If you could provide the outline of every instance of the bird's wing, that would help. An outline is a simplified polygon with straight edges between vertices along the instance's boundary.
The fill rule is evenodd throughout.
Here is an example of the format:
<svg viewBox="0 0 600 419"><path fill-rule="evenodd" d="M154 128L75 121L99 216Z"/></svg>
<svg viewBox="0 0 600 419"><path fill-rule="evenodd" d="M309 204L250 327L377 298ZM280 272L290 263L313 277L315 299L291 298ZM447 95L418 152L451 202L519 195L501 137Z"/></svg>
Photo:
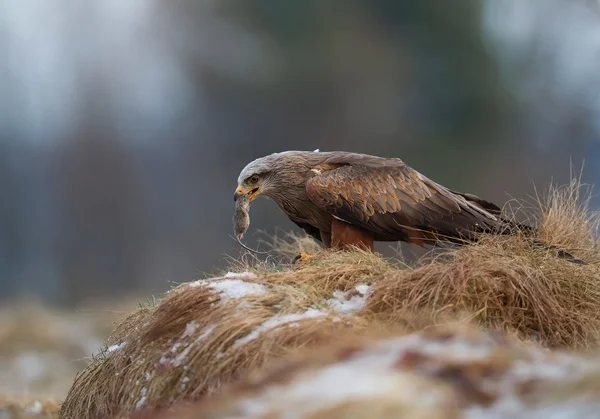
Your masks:
<svg viewBox="0 0 600 419"><path fill-rule="evenodd" d="M488 212L496 216L501 215L502 209L495 204L491 202L482 199L472 194L458 192L453 190L447 189L450 193L461 196L470 202L470 203L479 205L483 209Z"/></svg>
<svg viewBox="0 0 600 419"><path fill-rule="evenodd" d="M483 200L470 202L469 198L451 191L427 178L405 164L399 159L379 159L375 161L365 160L363 165L359 158L346 164L340 161L326 164L314 170L315 175L307 182L306 189L308 196L314 204L341 220L361 227L373 233L381 239L392 240L406 239L406 229L432 232L439 236L457 237L457 233L468 236L474 231L486 231L497 225L497 217L483 207L487 204L491 209L500 208ZM431 234L424 236L431 238Z"/></svg>

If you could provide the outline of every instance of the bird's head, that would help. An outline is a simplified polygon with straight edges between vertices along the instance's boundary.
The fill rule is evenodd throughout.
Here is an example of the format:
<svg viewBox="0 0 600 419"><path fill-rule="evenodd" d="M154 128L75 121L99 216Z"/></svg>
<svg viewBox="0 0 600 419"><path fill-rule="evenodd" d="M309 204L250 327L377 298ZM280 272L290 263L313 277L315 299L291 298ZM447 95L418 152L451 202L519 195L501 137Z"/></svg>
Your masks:
<svg viewBox="0 0 600 419"><path fill-rule="evenodd" d="M307 164L307 155L315 153L308 152L290 151L288 152L276 153L263 157L257 159L251 162L242 169L238 178L238 184L234 196L234 201L243 195L248 195L250 201L260 196L268 197L276 200L280 196L293 191L298 188L304 188L310 168Z"/></svg>

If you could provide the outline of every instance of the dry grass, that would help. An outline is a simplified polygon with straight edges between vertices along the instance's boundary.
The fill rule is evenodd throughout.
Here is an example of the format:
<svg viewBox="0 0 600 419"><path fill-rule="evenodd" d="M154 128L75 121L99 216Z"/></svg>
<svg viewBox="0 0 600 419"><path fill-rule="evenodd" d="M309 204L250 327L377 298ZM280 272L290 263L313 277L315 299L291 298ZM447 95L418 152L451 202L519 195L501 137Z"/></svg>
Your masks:
<svg viewBox="0 0 600 419"><path fill-rule="evenodd" d="M386 418L437 418L450 419L466 417L490 418L507 417L539 418L550 417L552 409L560 408L564 417L591 418L596 416L600 405L600 364L597 359L587 359L581 355L552 353L533 347L524 347L519 341L483 333L476 327L465 325L437 327L425 332L407 336L390 333L382 335L343 339L327 347L296 354L248 375L234 385L226 386L218 396L195 403L188 403L139 417L149 419L222 419L227 418L272 419L293 417L299 419Z"/></svg>
<svg viewBox="0 0 600 419"><path fill-rule="evenodd" d="M579 186L576 182L564 188L553 188L541 199L537 238L545 243L567 251L585 261L586 265L574 264L557 257L555 251L533 245L531 240L522 236L483 236L479 244L450 251L432 260L424 260L415 269L399 270L377 282L367 308L374 313L390 317L390 321L405 311L430 310L433 315L463 311L473 313L473 319L484 326L513 332L523 339L533 339L550 348L562 347L589 348L597 345L600 328L600 255L596 234L599 221L598 215L587 210L587 199L582 201L579 195Z"/></svg>
<svg viewBox="0 0 600 419"><path fill-rule="evenodd" d="M551 184L543 195L536 197L535 201L539 207L535 213L539 214L536 220L539 227L538 238L544 242L570 252L589 263L598 265L600 261L599 243L597 235L600 224L600 212L591 212L589 206L592 195L591 189L580 183L579 179L573 178L570 184L561 188Z"/></svg>
<svg viewBox="0 0 600 419"><path fill-rule="evenodd" d="M600 325L598 310L600 303L600 265L593 263L583 266L573 264L557 258L548 252L538 250L530 247L523 238L512 238L484 240L481 244L455 251L445 257L411 270L399 271L379 281L373 286L374 294L367 307L373 314L386 317L393 323L397 315L403 316L405 311L429 310L433 316L441 314L462 311L473 313L473 319L485 326L515 332L523 339L533 339L548 347L591 347L597 344Z"/></svg>
<svg viewBox="0 0 600 419"><path fill-rule="evenodd" d="M530 239L520 236L484 236L478 244L448 251L437 257L423 258L414 268L362 251L342 252L316 251L313 241L273 241L279 252L264 263L249 257L232 263L231 272L252 271L253 275L244 277L245 294L227 297L207 284L181 284L155 306L140 309L119 325L109 340L108 345L126 344L111 352L100 355L78 376L61 409L61 418L110 417L142 410L168 407L175 403L213 394L224 384L236 381L249 370L259 369L284 355L315 346L325 347L349 335L359 336L376 331L399 334L430 328L453 319L471 322L490 330L499 330L524 341L554 349L564 347L583 349L597 346L600 326L600 256L595 235L598 219L581 201L577 182L562 189L552 188L542 200L537 238L571 253L588 264L580 265L558 258L554 251L534 246ZM311 260L295 265L286 263L301 250L315 254ZM293 324L262 331L261 326L282 318L288 318ZM297 322L294 316L309 312L321 316ZM402 407L392 403L391 411Z"/></svg>
<svg viewBox="0 0 600 419"><path fill-rule="evenodd" d="M368 325L359 318L334 316L316 295L299 286L268 281L260 277L245 279L242 286L247 294L227 297L206 284L185 283L171 291L157 306L138 310L118 326L109 341L109 345L124 345L108 353L101 354L79 375L61 409L61 418L103 417L144 409L147 406L167 406L179 400L196 398L214 391L222 385L235 379L248 368L262 365L267 361L294 349L327 341L338 331L350 328L357 330ZM278 319L288 321L279 327L262 331L258 327ZM222 279L218 284L231 284L230 280Z"/></svg>

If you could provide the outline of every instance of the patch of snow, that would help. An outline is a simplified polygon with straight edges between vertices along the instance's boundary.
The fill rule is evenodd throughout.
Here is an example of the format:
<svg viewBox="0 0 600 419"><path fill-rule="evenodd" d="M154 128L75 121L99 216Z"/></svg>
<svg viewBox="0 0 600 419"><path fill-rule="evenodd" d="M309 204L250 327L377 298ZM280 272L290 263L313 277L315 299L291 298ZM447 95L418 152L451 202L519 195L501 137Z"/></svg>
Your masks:
<svg viewBox="0 0 600 419"><path fill-rule="evenodd" d="M150 381L153 377L154 376L154 372L153 371L151 372L145 372L144 376L146 381Z"/></svg>
<svg viewBox="0 0 600 419"><path fill-rule="evenodd" d="M206 329L203 333L198 336L195 342L198 343L202 342L204 340L214 332L215 326L211 326L207 328Z"/></svg>
<svg viewBox="0 0 600 419"><path fill-rule="evenodd" d="M493 357L497 346L492 342L481 340L472 341L460 337L442 340L430 339L414 334L381 341L343 360L297 376L286 385L274 385L260 393L241 400L238 406L243 417L262 417L274 412L286 410L288 419L305 417L324 408L362 399L371 399L380 396L400 398L409 405L430 408L440 408L456 396L444 387L430 381L421 381L411 368L398 367L398 361L405 352L412 351L438 359L441 366L451 365L457 360L468 363ZM473 404L463 411L465 419L501 419L513 417L522 417L530 419L560 419L569 417L586 418L596 417L600 403L582 398L575 400L563 400L559 397L556 401L528 402L519 397L518 392L522 384L531 381L553 382L559 386L573 379L578 379L599 370L599 366L581 357L563 356L532 350L524 360L516 360L509 369L496 378L483 379L481 384L498 396L496 402L488 406ZM429 368L437 368L432 364Z"/></svg>
<svg viewBox="0 0 600 419"><path fill-rule="evenodd" d="M231 347L236 348L245 344L258 338L262 333L280 326L292 323L293 324L299 321L327 316L327 313L310 307L306 312L299 314L291 314L273 317L267 320L247 335L236 340Z"/></svg>
<svg viewBox="0 0 600 419"><path fill-rule="evenodd" d="M205 339L212 333L216 326L212 326L208 328L196 339L194 343L190 344L178 355L171 361L172 365L176 367L181 366L185 362L190 351L193 347L193 345L201 342Z"/></svg>
<svg viewBox="0 0 600 419"><path fill-rule="evenodd" d="M264 285L255 283L246 282L241 279L236 279L226 278L228 279L208 280L196 281L190 284L195 287L202 286L206 286L219 293L222 300L239 299L251 295L258 295L267 294L268 290Z"/></svg>
<svg viewBox="0 0 600 419"><path fill-rule="evenodd" d="M192 321L187 323L186 326L185 330L182 336L182 340L183 339L194 334L198 329L200 327L198 323L194 320Z"/></svg>
<svg viewBox="0 0 600 419"><path fill-rule="evenodd" d="M490 342L469 342L462 339L455 339L444 341L438 341L424 338L416 334L412 334L406 336L385 340L375 345L376 347L395 358L405 351L416 351L424 355L431 356L440 356L446 359L461 360L479 360L488 357L492 352L495 346Z"/></svg>
<svg viewBox="0 0 600 419"><path fill-rule="evenodd" d="M192 348L192 345L188 345L186 348L171 361L172 365L176 367L181 366L186 360L189 353Z"/></svg>
<svg viewBox="0 0 600 419"><path fill-rule="evenodd" d="M316 148L318 149L316 149L312 152L318 152L316 153L320 152L320 149Z"/></svg>
<svg viewBox="0 0 600 419"><path fill-rule="evenodd" d="M256 279L257 275L251 272L245 272L239 273L231 272L227 272L224 277L224 278L229 279Z"/></svg>
<svg viewBox="0 0 600 419"><path fill-rule="evenodd" d="M181 379L182 384L183 383L186 383L190 381L189 377L185 376Z"/></svg>
<svg viewBox="0 0 600 419"><path fill-rule="evenodd" d="M267 293L267 289L263 284L250 283L237 279L216 281L209 284L209 287L214 290L219 292L222 299L237 299L245 297L249 295L259 295Z"/></svg>
<svg viewBox="0 0 600 419"><path fill-rule="evenodd" d="M137 402L135 406L136 411L137 410L141 409L144 405L146 401L147 397L147 390L145 387L141 389L140 396L141 396L139 400Z"/></svg>
<svg viewBox="0 0 600 419"><path fill-rule="evenodd" d="M182 351L172 359L164 356L160 357L159 363L165 365L170 364L176 367L183 365L186 361L189 354L194 345L199 343L206 339L214 330L216 326L210 326L192 342L186 345ZM171 347L170 352L175 353L183 346L184 346L181 342L177 342Z"/></svg>
<svg viewBox="0 0 600 419"><path fill-rule="evenodd" d="M266 417L270 412L285 410L291 413L285 417L297 419L309 416L313 413L328 407L349 401L353 402L363 399L370 399L383 394L392 394L396 397L405 400L407 404L416 403L422 406L434 406L436 401L444 398L444 389L439 387L427 387L427 391L423 391L411 375L399 373L390 368L387 362L372 362L366 363L359 357L357 359L333 364L316 371L312 374L307 374L294 380L290 385L274 387L255 397L242 400L239 406L243 417ZM381 361L374 357L369 357L373 361Z"/></svg>
<svg viewBox="0 0 600 419"><path fill-rule="evenodd" d="M327 304L338 313L351 315L357 313L364 308L367 299L371 293L370 287L365 284L360 284L355 287L355 291L360 295L353 295L348 298L353 291L344 292L338 290L333 292L333 298L327 300Z"/></svg>
<svg viewBox="0 0 600 419"><path fill-rule="evenodd" d="M106 351L107 353L111 353L119 350L125 346L126 346L127 342L125 341L123 341L123 342L109 346Z"/></svg>
<svg viewBox="0 0 600 419"><path fill-rule="evenodd" d="M365 295L370 294L371 290L370 291L370 286L366 284L360 284L355 287L355 288L360 294Z"/></svg>
<svg viewBox="0 0 600 419"><path fill-rule="evenodd" d="M42 404L38 401L37 400L33 402L33 404L26 409L26 413L37 414L41 414L42 410Z"/></svg>

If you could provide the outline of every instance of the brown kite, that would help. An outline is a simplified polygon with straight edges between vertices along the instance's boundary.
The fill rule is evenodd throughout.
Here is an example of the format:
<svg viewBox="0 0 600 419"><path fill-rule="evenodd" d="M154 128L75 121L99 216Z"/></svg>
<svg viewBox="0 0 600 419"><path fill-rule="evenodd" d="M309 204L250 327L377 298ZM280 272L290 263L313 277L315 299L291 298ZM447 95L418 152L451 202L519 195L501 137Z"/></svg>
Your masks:
<svg viewBox="0 0 600 419"><path fill-rule="evenodd" d="M532 229L502 218L500 208L473 195L453 191L431 180L407 165L400 158L385 158L369 155L338 151L330 152L289 151L273 154L257 159L247 165L240 173L235 199L245 194L252 200L259 196L271 198L291 220L326 247L343 248L350 245L362 247L374 251L374 241L401 241L422 246L446 242L462 244L475 241L477 233L511 233L517 228Z"/></svg>

